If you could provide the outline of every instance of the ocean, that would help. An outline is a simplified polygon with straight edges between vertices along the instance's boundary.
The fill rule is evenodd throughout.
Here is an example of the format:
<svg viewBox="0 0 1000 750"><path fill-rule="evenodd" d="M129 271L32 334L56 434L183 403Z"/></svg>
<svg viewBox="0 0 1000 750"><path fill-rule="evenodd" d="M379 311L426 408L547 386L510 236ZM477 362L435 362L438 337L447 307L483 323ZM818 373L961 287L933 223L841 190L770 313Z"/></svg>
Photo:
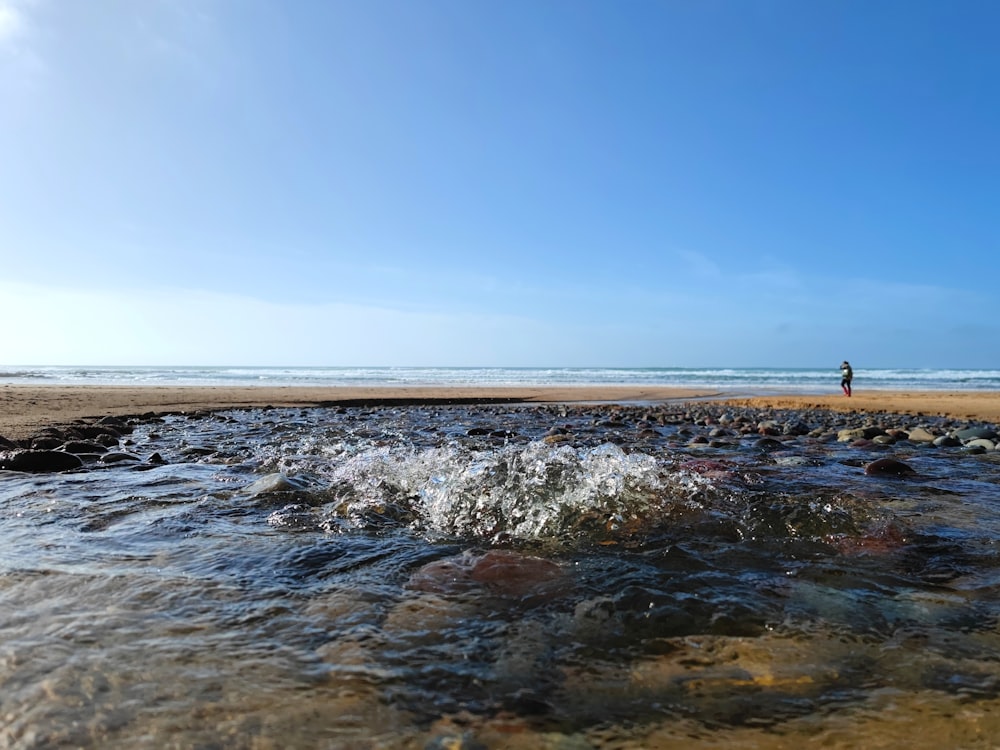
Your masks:
<svg viewBox="0 0 1000 750"><path fill-rule="evenodd" d="M49 474L0 470L0 748L13 750L161 748L383 750L657 750L700 748L992 747L1000 733L1000 458L996 425L971 425L942 418L755 410L701 402L691 404L343 406L251 409L85 421L39 435L39 443L80 454L78 468ZM644 382L754 389L759 379L811 389L837 371L140 369L16 368L6 374L28 382L195 383L383 383ZM882 372L880 377L951 388L986 382L997 374Z"/></svg>
<svg viewBox="0 0 1000 750"><path fill-rule="evenodd" d="M353 386L555 386L578 385L638 385L717 389L740 394L768 394L777 392L820 393L839 390L839 364L829 368L558 368L448 367L42 367L0 366L0 382L16 384L179 385ZM868 369L855 367L855 387L863 389L904 390L1000 390L1000 369Z"/></svg>

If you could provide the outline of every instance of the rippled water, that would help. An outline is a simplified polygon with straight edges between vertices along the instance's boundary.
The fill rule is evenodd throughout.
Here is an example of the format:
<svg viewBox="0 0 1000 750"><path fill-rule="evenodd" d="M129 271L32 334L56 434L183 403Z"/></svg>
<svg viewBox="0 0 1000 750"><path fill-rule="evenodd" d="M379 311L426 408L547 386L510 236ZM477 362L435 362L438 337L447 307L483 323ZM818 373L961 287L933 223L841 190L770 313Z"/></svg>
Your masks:
<svg viewBox="0 0 1000 750"><path fill-rule="evenodd" d="M0 474L0 747L339 748L490 748L791 747L807 740L831 747L989 747L1000 734L1000 557L1000 456L898 443L887 449L856 448L833 440L838 425L767 451L729 424L707 444L690 441L721 426L692 424L672 407L548 407L274 410L234 412L140 424L122 447L143 459L54 475ZM903 459L918 472L910 479L865 476L864 464L885 454Z"/></svg>

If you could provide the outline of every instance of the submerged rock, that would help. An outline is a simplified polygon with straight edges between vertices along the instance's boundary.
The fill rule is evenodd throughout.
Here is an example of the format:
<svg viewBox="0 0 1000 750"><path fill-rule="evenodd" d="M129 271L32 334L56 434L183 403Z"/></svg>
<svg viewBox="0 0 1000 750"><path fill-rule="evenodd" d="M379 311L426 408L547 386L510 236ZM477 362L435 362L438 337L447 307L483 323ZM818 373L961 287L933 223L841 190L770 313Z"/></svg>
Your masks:
<svg viewBox="0 0 1000 750"><path fill-rule="evenodd" d="M411 589L442 594L462 592L487 587L492 593L514 598L541 596L554 593L566 584L565 572L558 564L546 559L506 550L491 550L481 555L476 555L470 552L426 564L412 575L408 584Z"/></svg>

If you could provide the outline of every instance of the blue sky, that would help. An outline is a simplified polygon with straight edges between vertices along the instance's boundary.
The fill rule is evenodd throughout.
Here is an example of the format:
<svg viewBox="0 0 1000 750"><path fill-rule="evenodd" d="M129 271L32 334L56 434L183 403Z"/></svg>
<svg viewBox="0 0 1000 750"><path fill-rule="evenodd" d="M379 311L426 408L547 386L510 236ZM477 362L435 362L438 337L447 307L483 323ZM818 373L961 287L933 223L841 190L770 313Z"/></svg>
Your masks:
<svg viewBox="0 0 1000 750"><path fill-rule="evenodd" d="M991 1L607 0L274 0L0 0L0 296L7 312L0 361L13 364L471 365L488 366L830 366L847 357L859 367L996 367L1000 337L1000 47L1000 5Z"/></svg>

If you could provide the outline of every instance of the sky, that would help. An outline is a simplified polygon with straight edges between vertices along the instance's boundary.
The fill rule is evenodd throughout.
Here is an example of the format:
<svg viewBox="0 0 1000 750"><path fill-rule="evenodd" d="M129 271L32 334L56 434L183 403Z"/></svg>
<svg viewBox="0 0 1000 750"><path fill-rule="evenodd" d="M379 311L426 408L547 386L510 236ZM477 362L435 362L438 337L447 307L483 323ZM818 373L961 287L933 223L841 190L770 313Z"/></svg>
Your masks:
<svg viewBox="0 0 1000 750"><path fill-rule="evenodd" d="M0 302L4 313L0 363L28 365L170 365L760 367L835 367L846 357L857 367L1000 368L1000 5L992 0L201 0L0 0Z"/></svg>

